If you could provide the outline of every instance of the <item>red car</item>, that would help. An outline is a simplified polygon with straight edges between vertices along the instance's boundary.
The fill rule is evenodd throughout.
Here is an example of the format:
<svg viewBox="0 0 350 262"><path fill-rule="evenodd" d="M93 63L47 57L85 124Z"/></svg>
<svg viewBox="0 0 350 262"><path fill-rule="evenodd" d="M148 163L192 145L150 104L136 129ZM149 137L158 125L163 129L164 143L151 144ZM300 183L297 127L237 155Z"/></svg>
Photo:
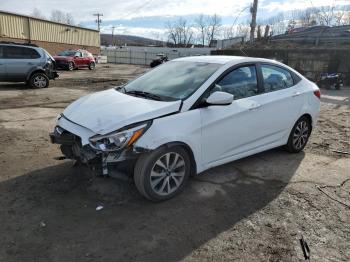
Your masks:
<svg viewBox="0 0 350 262"><path fill-rule="evenodd" d="M87 67L91 70L95 69L96 62L95 59L92 54L85 50L79 49L77 50L67 50L59 52L54 58L56 62L56 67L59 68L65 69L70 71L79 68Z"/></svg>

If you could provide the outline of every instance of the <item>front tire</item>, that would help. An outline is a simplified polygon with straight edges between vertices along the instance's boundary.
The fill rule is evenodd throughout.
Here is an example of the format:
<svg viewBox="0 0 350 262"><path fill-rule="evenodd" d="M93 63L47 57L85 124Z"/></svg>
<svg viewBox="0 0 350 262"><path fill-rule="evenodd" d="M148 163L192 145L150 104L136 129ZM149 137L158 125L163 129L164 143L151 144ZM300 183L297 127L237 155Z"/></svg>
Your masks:
<svg viewBox="0 0 350 262"><path fill-rule="evenodd" d="M68 66L67 67L68 71L73 71L75 67L73 62L68 62Z"/></svg>
<svg viewBox="0 0 350 262"><path fill-rule="evenodd" d="M45 75L47 74L41 73L36 73L32 75L29 80L30 86L33 88L47 88L49 85L49 78Z"/></svg>
<svg viewBox="0 0 350 262"><path fill-rule="evenodd" d="M90 62L88 67L90 71L91 70L94 70L95 68L95 63L94 62Z"/></svg>
<svg viewBox="0 0 350 262"><path fill-rule="evenodd" d="M287 151L293 153L297 153L303 150L307 143L311 133L312 128L310 119L306 116L302 116L302 117L298 119L291 131L290 135L289 136L288 142L285 147Z"/></svg>
<svg viewBox="0 0 350 262"><path fill-rule="evenodd" d="M134 170L134 181L137 188L141 195L152 201L162 201L170 199L182 191L189 178L191 166L189 155L185 149L180 146L175 146L171 147L160 147L152 152L140 156L136 163Z"/></svg>

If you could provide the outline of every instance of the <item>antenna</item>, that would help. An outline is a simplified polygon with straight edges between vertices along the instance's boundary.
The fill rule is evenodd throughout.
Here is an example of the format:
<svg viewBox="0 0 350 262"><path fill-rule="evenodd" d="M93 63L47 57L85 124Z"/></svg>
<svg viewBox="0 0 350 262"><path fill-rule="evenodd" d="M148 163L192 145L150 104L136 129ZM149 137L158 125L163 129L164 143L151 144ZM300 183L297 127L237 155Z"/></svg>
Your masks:
<svg viewBox="0 0 350 262"><path fill-rule="evenodd" d="M103 21L99 18L104 15L101 13L95 13L97 14L93 14L93 16L97 16L97 19L94 21L96 22L98 27L98 31L100 31L100 25L102 22Z"/></svg>

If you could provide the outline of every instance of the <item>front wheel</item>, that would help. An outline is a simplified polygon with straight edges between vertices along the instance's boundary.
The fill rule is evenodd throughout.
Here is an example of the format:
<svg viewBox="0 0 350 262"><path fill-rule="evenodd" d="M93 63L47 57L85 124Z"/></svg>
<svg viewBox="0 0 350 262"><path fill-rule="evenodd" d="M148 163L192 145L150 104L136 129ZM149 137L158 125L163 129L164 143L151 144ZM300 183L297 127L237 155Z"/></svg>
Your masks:
<svg viewBox="0 0 350 262"><path fill-rule="evenodd" d="M297 121L292 129L290 134L289 137L288 142L285 147L289 152L293 153L297 153L303 150L307 143L311 133L312 126L309 118L305 116L303 116Z"/></svg>
<svg viewBox="0 0 350 262"><path fill-rule="evenodd" d="M148 154L141 155L136 163L134 171L134 182L139 192L145 197L153 201L162 201L167 200L173 197L177 194L182 191L190 175L190 159L189 155L185 149L179 146L175 146L171 147L162 147Z"/></svg>
<svg viewBox="0 0 350 262"><path fill-rule="evenodd" d="M75 67L73 62L68 62L68 68L67 66L68 71L73 71Z"/></svg>
<svg viewBox="0 0 350 262"><path fill-rule="evenodd" d="M95 68L95 62L90 62L88 67L90 70L94 70Z"/></svg>
<svg viewBox="0 0 350 262"><path fill-rule="evenodd" d="M30 86L33 88L45 88L49 86L49 78L45 75L47 74L41 73L36 73L32 75L29 80Z"/></svg>

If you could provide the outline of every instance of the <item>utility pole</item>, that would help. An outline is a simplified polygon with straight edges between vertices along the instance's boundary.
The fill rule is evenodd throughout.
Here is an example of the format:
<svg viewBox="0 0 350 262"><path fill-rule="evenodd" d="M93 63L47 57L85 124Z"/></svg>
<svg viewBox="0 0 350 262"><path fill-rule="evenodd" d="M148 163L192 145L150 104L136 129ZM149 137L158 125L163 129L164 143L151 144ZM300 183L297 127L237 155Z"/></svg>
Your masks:
<svg viewBox="0 0 350 262"><path fill-rule="evenodd" d="M256 20L258 4L258 0L254 0L253 3L253 5L250 10L252 17L251 23L250 26L251 27L250 34L250 43L252 44L254 42L254 38L256 25Z"/></svg>
<svg viewBox="0 0 350 262"><path fill-rule="evenodd" d="M114 36L114 32L115 26L112 26L112 46L115 46Z"/></svg>
<svg viewBox="0 0 350 262"><path fill-rule="evenodd" d="M97 16L97 19L94 21L96 22L98 27L98 31L100 31L100 25L102 22L103 21L99 18L104 15L101 13L97 13L92 15Z"/></svg>

